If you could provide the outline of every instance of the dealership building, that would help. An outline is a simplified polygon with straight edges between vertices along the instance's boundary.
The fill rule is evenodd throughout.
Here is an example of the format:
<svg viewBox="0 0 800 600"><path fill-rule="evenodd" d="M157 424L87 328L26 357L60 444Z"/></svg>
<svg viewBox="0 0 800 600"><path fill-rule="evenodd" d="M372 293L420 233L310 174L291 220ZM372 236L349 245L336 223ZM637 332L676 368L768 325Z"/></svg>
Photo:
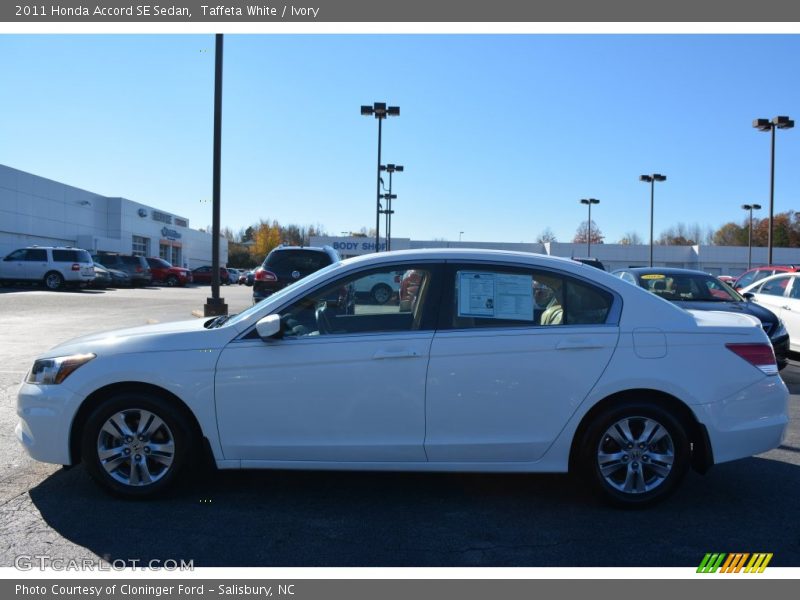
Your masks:
<svg viewBox="0 0 800 600"><path fill-rule="evenodd" d="M70 246L86 249L93 253L103 251L162 258L177 266L193 268L212 263L212 235L203 231L192 230L188 219L162 209L119 197L107 197L5 166L0 164L0 256L4 256L16 249L28 246ZM226 264L228 251L226 239L220 238L220 264Z"/></svg>

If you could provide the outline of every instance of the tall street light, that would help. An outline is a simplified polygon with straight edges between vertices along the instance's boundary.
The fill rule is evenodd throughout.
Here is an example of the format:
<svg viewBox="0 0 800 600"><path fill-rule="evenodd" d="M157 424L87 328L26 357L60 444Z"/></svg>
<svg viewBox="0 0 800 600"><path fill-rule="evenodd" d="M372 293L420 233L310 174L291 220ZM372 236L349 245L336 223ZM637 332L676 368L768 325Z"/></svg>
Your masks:
<svg viewBox="0 0 800 600"><path fill-rule="evenodd" d="M599 204L600 200L592 198L588 199L581 199L580 203L588 206L588 224L587 247L587 257L591 257L591 226L592 222L591 217L591 208L593 204Z"/></svg>
<svg viewBox="0 0 800 600"><path fill-rule="evenodd" d="M773 264L773 226L774 204L774 178L775 156L775 129L790 129L794 127L794 121L786 116L776 116L771 121L767 119L755 119L752 124L754 128L762 132L771 131L771 156L770 179L770 200L769 211L768 234L768 264Z"/></svg>
<svg viewBox="0 0 800 600"><path fill-rule="evenodd" d="M391 199L396 199L397 196L392 194L392 176L394 172L403 172L405 168L401 165L397 165L389 163L389 164L380 166L380 170L388 172L389 176L388 195L384 193L384 197L387 201L387 208L384 212L386 215L386 249L391 251L391 215L395 213L392 209ZM382 178L380 183L383 183Z"/></svg>
<svg viewBox="0 0 800 600"><path fill-rule="evenodd" d="M378 146L377 169L376 194L376 234L375 251L379 253L380 249L379 238L381 208L380 203L381 196L380 187L381 146L382 132L382 121L389 116L400 116L400 108L396 106L391 106L387 107L386 103L376 102L372 106L364 105L361 106L361 116L374 116L378 121Z"/></svg>
<svg viewBox="0 0 800 600"><path fill-rule="evenodd" d="M751 267L752 263L752 239L753 217L753 210L760 210L762 207L758 204L742 204L742 209L749 211L748 245L748 271Z"/></svg>
<svg viewBox="0 0 800 600"><path fill-rule="evenodd" d="M212 184L213 205L212 216L212 278L211 283L212 297L207 297L207 301L204 307L204 316L218 316L227 314L228 307L220 296L220 266L219 261L220 217L220 182L221 160L221 131L222 97L223 51L223 34L216 34L215 41L215 81L214 104Z"/></svg>
<svg viewBox="0 0 800 600"><path fill-rule="evenodd" d="M653 252L654 234L653 230L654 218L654 186L655 182L662 182L667 179L665 175L655 173L651 175L641 175L639 180L643 182L647 182L651 184L651 196L650 219L650 243L649 266L653 267Z"/></svg>

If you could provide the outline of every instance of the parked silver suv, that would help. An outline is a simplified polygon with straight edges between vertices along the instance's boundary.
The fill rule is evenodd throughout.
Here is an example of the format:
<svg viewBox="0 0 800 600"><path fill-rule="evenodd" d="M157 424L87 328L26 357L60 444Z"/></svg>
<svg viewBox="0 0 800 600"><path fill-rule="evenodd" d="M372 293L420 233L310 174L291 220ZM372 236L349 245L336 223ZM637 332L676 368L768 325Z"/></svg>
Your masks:
<svg viewBox="0 0 800 600"><path fill-rule="evenodd" d="M33 246L13 251L0 262L0 281L7 282L18 282L41 283L49 290L58 290L66 285L79 286L84 286L93 281L95 277L95 273L91 256L86 250L69 247L45 247Z"/></svg>

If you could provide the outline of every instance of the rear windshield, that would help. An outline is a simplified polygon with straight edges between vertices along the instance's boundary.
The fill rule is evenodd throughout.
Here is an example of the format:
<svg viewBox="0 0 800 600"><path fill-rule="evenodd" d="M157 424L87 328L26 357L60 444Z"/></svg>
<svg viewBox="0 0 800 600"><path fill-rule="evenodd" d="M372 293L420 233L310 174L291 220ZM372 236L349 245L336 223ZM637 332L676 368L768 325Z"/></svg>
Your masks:
<svg viewBox="0 0 800 600"><path fill-rule="evenodd" d="M271 270L311 272L318 270L330 264L331 260L325 252L321 252L306 250L296 250L298 251L287 250L270 254L265 261L264 266Z"/></svg>
<svg viewBox="0 0 800 600"><path fill-rule="evenodd" d="M54 249L52 252L54 261L57 262L84 263L93 263L92 259L89 253L85 250L60 250Z"/></svg>
<svg viewBox="0 0 800 600"><path fill-rule="evenodd" d="M141 261L142 257L136 256L120 256L120 259L123 264L141 266Z"/></svg>

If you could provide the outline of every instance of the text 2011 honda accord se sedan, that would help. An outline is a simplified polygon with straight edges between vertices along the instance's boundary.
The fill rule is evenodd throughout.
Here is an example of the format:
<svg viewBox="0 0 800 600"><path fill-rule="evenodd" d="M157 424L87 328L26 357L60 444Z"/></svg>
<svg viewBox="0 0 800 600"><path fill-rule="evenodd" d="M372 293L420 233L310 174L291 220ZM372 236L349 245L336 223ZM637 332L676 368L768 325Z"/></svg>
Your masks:
<svg viewBox="0 0 800 600"><path fill-rule="evenodd" d="M788 391L779 377L772 348L757 319L743 314L685 310L595 268L568 260L531 254L477 250L415 250L368 255L331 265L232 317L154 325L84 337L58 346L37 359L19 391L17 437L35 460L71 465L81 461L103 487L126 496L150 496L168 487L188 465L210 450L219 469L268 468L507 472L577 472L608 501L635 507L656 502L672 492L690 466L698 469L771 450L780 444L787 424ZM412 297L381 304L344 293L366 278L412 272L418 283Z"/></svg>

